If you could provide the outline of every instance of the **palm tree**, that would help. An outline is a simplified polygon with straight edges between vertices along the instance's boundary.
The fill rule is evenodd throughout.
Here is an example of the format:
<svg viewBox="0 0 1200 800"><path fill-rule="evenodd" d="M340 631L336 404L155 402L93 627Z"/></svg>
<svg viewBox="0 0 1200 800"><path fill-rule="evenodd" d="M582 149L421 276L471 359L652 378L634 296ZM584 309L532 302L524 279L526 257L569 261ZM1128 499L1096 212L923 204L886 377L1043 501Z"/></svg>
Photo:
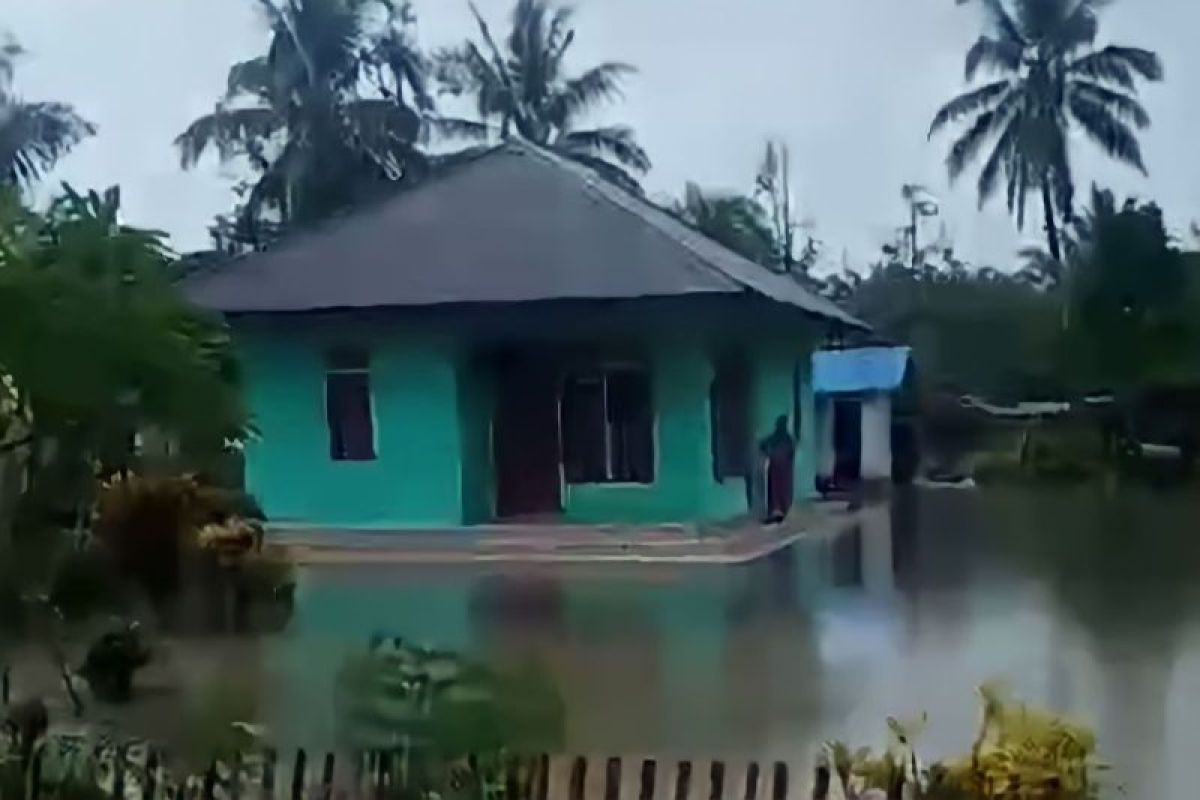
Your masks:
<svg viewBox="0 0 1200 800"><path fill-rule="evenodd" d="M1008 207L1023 227L1027 192L1036 191L1041 195L1049 251L1056 260L1062 259L1058 225L1071 219L1074 185L1067 144L1070 131L1076 127L1112 157L1146 172L1136 132L1149 126L1149 116L1135 96L1137 78L1158 81L1164 74L1158 55L1143 49L1114 45L1097 48L1098 11L1105 0L991 0L980 0L989 16L990 30L978 39L965 56L965 76L969 83L985 68L999 74L999 78L959 95L937 111L930 128L930 136L948 124L968 117L970 125L953 144L946 161L951 180L956 179L990 141L990 152L980 172L977 186L981 205L996 192L1002 173L1006 182Z"/></svg>
<svg viewBox="0 0 1200 800"><path fill-rule="evenodd" d="M24 51L12 40L0 43L0 184L28 187L34 183L73 147L83 139L95 133L95 126L78 115L71 106L57 102L25 102L12 91L12 83L15 61Z"/></svg>
<svg viewBox="0 0 1200 800"><path fill-rule="evenodd" d="M689 182L686 187L684 201L675 205L674 212L706 236L748 259L767 267L773 267L777 255L778 245L766 212L754 198L731 193L706 193L697 184Z"/></svg>
<svg viewBox="0 0 1200 800"><path fill-rule="evenodd" d="M355 201L365 191L406 177L424 168L424 158L417 146L433 103L426 86L426 64L410 34L413 17L408 3L396 7L390 0L259 0L272 31L267 54L235 65L229 70L226 92L212 112L194 121L176 140L184 167L190 168L211 149L224 161L245 160L256 174L246 189L244 203L234 216L250 237L275 223L305 223L321 218ZM385 23L379 26L376 13L382 11Z"/></svg>
<svg viewBox="0 0 1200 800"><path fill-rule="evenodd" d="M564 60L576 35L570 24L574 9L544 0L517 0L505 49L498 46L485 20L471 4L483 44L469 41L459 47L438 55L439 79L449 93L474 95L479 122L448 122L442 128L448 132L480 138L497 131L503 139L514 133L592 168L629 189L639 190L636 178L650 169L650 158L638 144L631 128L619 125L580 129L580 120L598 104L618 97L623 79L636 71L632 66L619 62L604 62L573 77L565 73Z"/></svg>

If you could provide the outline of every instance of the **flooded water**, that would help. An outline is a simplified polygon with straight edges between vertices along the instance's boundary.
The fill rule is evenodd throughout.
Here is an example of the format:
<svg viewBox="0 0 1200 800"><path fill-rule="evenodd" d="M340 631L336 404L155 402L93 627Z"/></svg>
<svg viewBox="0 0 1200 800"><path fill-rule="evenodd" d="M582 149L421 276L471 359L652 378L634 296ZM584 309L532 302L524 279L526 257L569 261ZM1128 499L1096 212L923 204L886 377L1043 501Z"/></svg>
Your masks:
<svg viewBox="0 0 1200 800"><path fill-rule="evenodd" d="M794 759L829 737L882 745L885 716L930 715L920 749L927 758L967 749L978 717L974 689L984 680L1001 679L1028 701L1068 712L1095 726L1114 778L1134 798L1186 796L1200 729L1200 498L1140 493L942 491L899 495L891 505L866 509L856 529L834 539L809 541L748 567L565 567L474 569L418 568L324 568L304 574L295 629L275 652L279 729L308 742L331 735L328 685L347 651L363 648L371 633L381 630L505 663L535 660L552 674L567 703L568 750L601 754L745 755Z"/></svg>

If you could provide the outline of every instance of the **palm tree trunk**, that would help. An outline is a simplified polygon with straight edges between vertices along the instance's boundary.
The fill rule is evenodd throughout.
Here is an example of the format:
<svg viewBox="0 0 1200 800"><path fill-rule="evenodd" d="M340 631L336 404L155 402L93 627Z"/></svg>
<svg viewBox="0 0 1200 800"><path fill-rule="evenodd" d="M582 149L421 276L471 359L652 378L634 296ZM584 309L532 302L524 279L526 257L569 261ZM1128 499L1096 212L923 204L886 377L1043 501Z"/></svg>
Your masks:
<svg viewBox="0 0 1200 800"><path fill-rule="evenodd" d="M1060 264L1062 263L1060 240L1058 228L1055 219L1054 207L1048 178L1044 177L1041 183L1041 188L1044 211L1045 225L1049 251L1054 260Z"/></svg>

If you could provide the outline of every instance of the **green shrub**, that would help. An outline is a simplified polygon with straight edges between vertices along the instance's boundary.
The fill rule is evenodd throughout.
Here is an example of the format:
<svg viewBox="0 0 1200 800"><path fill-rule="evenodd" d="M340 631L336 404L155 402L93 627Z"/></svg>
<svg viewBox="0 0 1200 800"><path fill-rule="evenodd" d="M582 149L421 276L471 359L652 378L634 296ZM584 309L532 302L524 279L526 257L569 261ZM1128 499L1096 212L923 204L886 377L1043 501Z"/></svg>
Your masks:
<svg viewBox="0 0 1200 800"><path fill-rule="evenodd" d="M149 663L151 654L149 649L142 640L139 627L135 624L129 624L104 633L89 648L79 673L87 680L96 697L104 701L118 703L128 702L132 697L134 673Z"/></svg>

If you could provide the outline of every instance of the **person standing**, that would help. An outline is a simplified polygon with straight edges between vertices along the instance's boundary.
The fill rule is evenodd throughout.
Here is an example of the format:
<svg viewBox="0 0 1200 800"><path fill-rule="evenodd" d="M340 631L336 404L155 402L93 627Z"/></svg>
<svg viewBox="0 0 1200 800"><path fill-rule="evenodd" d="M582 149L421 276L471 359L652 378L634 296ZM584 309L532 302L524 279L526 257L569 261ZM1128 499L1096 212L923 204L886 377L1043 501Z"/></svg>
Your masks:
<svg viewBox="0 0 1200 800"><path fill-rule="evenodd" d="M794 497L794 473L795 441L789 431L789 420L785 414L776 418L774 431L760 443L760 451L766 462L766 509L765 522L772 524L782 522L790 511Z"/></svg>

